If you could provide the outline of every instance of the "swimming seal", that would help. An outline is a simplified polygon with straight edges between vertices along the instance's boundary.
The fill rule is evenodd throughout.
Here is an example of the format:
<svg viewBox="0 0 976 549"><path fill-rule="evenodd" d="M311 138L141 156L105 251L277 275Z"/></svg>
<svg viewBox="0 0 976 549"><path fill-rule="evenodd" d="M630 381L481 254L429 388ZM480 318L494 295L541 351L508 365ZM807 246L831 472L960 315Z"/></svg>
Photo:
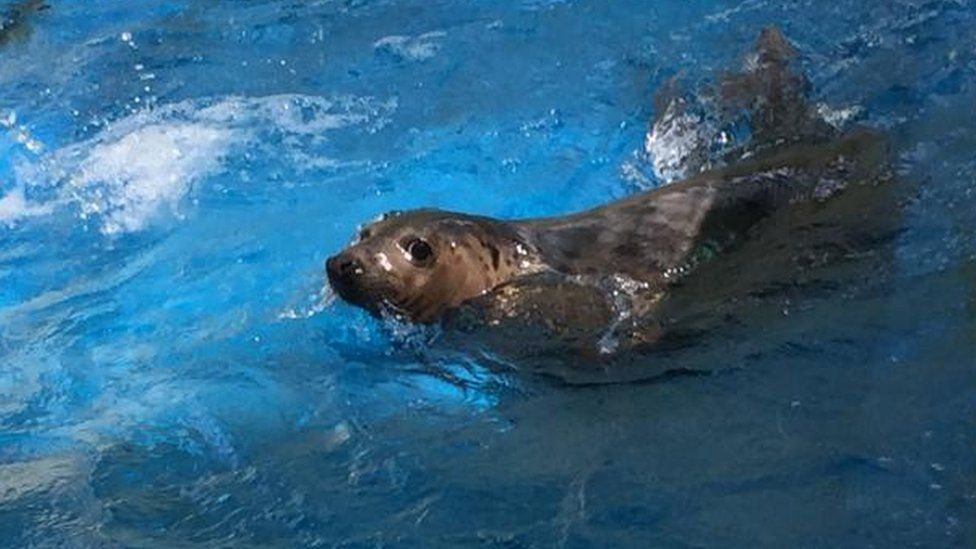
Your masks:
<svg viewBox="0 0 976 549"><path fill-rule="evenodd" d="M734 272L704 274L705 268L760 239L764 227L787 228L791 236L817 232L830 217L836 197L847 194L869 203L857 189L871 188L885 180L886 147L879 133L863 129L836 136L821 122L811 122L812 110L804 103L806 79L789 75L788 60L794 53L778 30L764 29L757 44L758 64L748 75L727 78L720 92L750 113L758 146L737 163L588 210L565 216L512 220L430 209L389 213L362 228L353 244L326 261L327 279L340 297L377 315L389 314L412 322L429 323L448 318L452 326L463 326L470 320L479 325L502 325L515 318L518 335L526 325L541 326L540 339L556 336L576 342L603 326L598 347L603 351L657 341L663 328L660 319L673 314L677 306L693 308L694 297L679 296L682 285L719 285L719 274L735 278ZM726 262L744 271L757 270ZM821 230L827 240L837 236Z"/></svg>
<svg viewBox="0 0 976 549"><path fill-rule="evenodd" d="M883 154L878 135L865 129L825 145L798 145L759 159L716 170L579 213L557 217L506 221L482 216L431 209L389 213L362 228L355 243L326 261L329 281L340 297L375 314L389 312L415 322L431 323L448 310L520 280L546 273L594 279L615 276L630 281L651 301L713 257L732 250L764 221L776 212L807 201L824 202L851 185L876 183L866 158Z"/></svg>

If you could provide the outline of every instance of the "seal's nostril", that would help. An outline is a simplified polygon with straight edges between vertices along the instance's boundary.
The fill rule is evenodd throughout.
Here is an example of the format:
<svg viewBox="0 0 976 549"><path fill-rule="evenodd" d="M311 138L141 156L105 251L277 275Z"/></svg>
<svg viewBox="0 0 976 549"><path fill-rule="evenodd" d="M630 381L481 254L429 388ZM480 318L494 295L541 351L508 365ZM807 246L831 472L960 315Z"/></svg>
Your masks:
<svg viewBox="0 0 976 549"><path fill-rule="evenodd" d="M329 275L334 278L344 278L360 274L364 271L359 261L354 258L340 255L328 259L326 265Z"/></svg>

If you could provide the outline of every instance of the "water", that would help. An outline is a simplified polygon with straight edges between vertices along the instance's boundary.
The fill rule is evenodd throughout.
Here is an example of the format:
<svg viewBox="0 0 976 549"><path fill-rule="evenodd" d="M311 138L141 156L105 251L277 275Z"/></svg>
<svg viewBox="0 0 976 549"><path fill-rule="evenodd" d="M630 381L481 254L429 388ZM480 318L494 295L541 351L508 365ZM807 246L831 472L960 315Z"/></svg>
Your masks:
<svg viewBox="0 0 976 549"><path fill-rule="evenodd" d="M769 546L972 546L976 514L976 241L972 234L976 213L976 7L968 0L612 2L526 0L519 2L84 2L0 2L8 16L0 45L0 532L5 546ZM523 372L491 368L471 356L427 354L412 327L384 325L322 292L322 261L347 242L356 225L386 210L429 205L503 217L561 214L658 184L687 136L656 140L650 159L644 150L656 87L676 73L692 94L722 70L736 69L763 24L777 23L798 47L824 112L882 128L892 137L899 177L919 185L916 199L906 203L892 261L867 290L766 300L748 330L729 333L678 358L689 367L706 366L714 375L653 378L642 382L577 386Z"/></svg>

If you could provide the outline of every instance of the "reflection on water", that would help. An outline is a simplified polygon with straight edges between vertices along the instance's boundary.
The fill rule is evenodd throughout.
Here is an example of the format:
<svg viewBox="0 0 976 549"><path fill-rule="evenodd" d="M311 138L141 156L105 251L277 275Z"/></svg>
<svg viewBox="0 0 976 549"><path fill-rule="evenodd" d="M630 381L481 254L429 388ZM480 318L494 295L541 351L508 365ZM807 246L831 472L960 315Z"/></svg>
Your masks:
<svg viewBox="0 0 976 549"><path fill-rule="evenodd" d="M973 203L976 79L973 6L964 1L785 3L726 0L697 3L514 2L507 5L381 2L52 4L48 10L25 12L15 39L0 42L0 502L0 536L10 545L664 545L971 546L974 521L974 274ZM385 325L320 294L323 261L363 221L382 211L428 205L504 217L556 214L598 204L666 179L645 157L646 122L656 116L650 92L678 72L689 90L706 90L771 21L786 29L813 84L813 100L889 132L897 177L918 187L898 200L903 217L883 256L842 263L819 283L751 295L728 323L720 307L696 309L710 336L646 359L648 369L676 366L693 375L643 376L641 382L576 385L507 368L497 360L425 346L430 335ZM766 259L759 251L728 267L727 285ZM7 2L0 13L16 13L31 2ZM657 140L664 153L685 140Z"/></svg>

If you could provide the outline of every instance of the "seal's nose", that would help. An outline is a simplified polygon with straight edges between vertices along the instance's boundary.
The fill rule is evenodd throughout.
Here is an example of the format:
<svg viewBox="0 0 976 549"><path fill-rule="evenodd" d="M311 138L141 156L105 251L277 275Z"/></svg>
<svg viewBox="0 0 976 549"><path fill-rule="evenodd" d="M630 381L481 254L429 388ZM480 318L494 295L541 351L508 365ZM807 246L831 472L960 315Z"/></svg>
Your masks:
<svg viewBox="0 0 976 549"><path fill-rule="evenodd" d="M363 270L361 262L357 259L346 254L339 254L329 258L326 263L326 267L329 278L331 282L346 281L355 276L362 274Z"/></svg>

